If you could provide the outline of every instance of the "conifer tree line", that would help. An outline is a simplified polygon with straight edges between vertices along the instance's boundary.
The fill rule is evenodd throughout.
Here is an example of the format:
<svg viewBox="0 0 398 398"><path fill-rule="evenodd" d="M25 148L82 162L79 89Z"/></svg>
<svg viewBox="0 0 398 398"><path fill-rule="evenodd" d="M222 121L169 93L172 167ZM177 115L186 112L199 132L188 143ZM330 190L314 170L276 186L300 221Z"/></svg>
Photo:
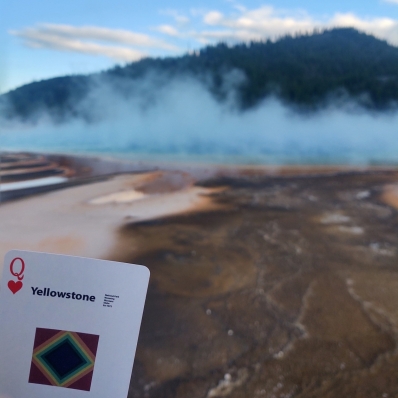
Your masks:
<svg viewBox="0 0 398 398"><path fill-rule="evenodd" d="M151 76L158 85L166 84L170 79L193 78L202 82L216 99L222 101L227 98L231 85L236 91L238 105L242 111L252 108L272 94L285 103L298 109L314 111L324 106L330 101L350 98L369 110L382 111L395 108L398 101L398 48L374 37L350 28L339 28L295 36L286 36L274 41L266 40L258 42L243 43L231 46L224 43L206 47L196 52L178 57L149 58L92 75L79 75L59 77L28 84L1 96L3 117L28 120L40 111L47 110L57 121L70 116L85 116L77 105L99 80L114 86L116 91L127 97L134 91L134 83Z"/></svg>

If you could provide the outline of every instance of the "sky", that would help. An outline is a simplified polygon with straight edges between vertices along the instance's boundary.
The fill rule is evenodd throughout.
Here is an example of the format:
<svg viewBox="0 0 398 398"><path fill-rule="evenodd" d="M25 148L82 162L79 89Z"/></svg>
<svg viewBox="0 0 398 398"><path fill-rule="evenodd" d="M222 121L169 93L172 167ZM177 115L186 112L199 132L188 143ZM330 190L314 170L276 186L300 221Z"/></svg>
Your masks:
<svg viewBox="0 0 398 398"><path fill-rule="evenodd" d="M303 0L299 2L291 0L266 1L256 0L237 1L233 0L162 1L100 0L15 0L7 4L0 16L0 94L24 84L61 75L89 73L107 69L117 64L121 65L150 56L177 56L220 41L231 43L269 38L273 39L288 33L303 33L325 28L350 26L374 35L398 46L398 0L316 0Z"/></svg>

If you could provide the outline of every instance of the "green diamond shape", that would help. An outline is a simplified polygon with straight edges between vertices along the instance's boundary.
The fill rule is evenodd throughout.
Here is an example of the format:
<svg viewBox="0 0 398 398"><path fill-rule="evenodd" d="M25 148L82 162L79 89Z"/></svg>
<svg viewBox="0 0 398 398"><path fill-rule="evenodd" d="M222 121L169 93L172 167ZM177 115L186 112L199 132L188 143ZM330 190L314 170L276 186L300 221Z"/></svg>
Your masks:
<svg viewBox="0 0 398 398"><path fill-rule="evenodd" d="M38 355L36 355L36 358L41 364L54 378L59 384L64 383L71 379L78 373L92 365L92 361L86 354L70 336L66 335L61 338L62 339L57 340ZM81 360L81 364L74 367L69 371L61 375L59 371L54 367L46 357L47 356L53 354L63 346L66 344L70 345L75 355Z"/></svg>

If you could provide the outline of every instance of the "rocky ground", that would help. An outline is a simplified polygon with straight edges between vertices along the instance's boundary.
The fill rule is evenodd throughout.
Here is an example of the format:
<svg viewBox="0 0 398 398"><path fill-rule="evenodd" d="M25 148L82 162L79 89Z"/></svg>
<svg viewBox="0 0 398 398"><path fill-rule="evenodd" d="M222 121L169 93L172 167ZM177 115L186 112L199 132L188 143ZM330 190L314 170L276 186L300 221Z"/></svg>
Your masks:
<svg viewBox="0 0 398 398"><path fill-rule="evenodd" d="M214 398L218 397L311 398L348 398L398 397L398 233L398 169L386 168L357 169L317 167L253 168L142 164L90 158L20 154L2 154L0 254L15 248L109 259L144 264L151 269L151 280L128 398ZM51 185L55 177L63 181Z"/></svg>
<svg viewBox="0 0 398 398"><path fill-rule="evenodd" d="M385 187L398 181L398 173L394 171L355 171L302 176L268 176L254 172L238 177L223 177L199 181L198 185L221 188L213 194L218 210L180 215L153 221L127 224L120 229L120 238L126 242L127 249L113 253L112 259L144 264L151 269L151 280L130 390L129 397L171 398L260 397L268 398L307 397L339 398L344 397L398 397L398 270L397 259L398 237L398 220L392 193Z"/></svg>

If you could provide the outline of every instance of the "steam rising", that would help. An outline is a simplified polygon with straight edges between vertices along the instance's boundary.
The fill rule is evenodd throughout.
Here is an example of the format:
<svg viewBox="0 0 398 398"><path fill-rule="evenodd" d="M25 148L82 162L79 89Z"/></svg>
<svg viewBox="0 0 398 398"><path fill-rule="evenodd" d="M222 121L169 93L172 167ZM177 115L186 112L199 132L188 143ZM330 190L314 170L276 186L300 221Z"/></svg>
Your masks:
<svg viewBox="0 0 398 398"><path fill-rule="evenodd" d="M134 158L166 157L171 160L198 160L222 162L263 163L281 164L286 163L349 163L358 164L381 163L394 163L398 161L398 117L397 113L371 114L351 104L332 106L316 113L303 115L283 105L275 98L269 98L253 109L242 111L236 106L235 89L244 77L235 71L224 78L226 100L222 102L216 100L203 83L190 78L174 79L168 82L165 77L148 74L146 78L127 86L98 80L87 97L75 106L90 116L91 124L76 118L61 124L54 124L44 112L35 126L14 122L1 122L0 149L17 150L110 154Z"/></svg>

